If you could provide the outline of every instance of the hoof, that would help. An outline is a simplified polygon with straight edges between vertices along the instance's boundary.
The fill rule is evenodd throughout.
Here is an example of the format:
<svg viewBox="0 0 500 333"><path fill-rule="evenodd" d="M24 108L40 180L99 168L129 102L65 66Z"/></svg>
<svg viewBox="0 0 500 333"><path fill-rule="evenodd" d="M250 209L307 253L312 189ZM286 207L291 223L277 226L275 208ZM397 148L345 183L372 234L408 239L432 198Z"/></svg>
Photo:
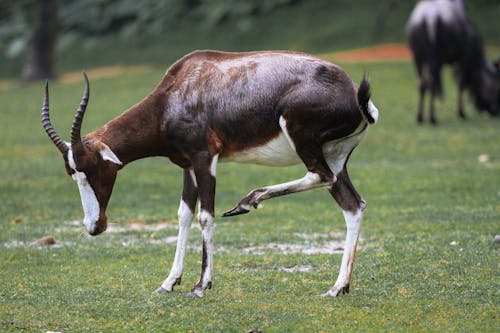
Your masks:
<svg viewBox="0 0 500 333"><path fill-rule="evenodd" d="M166 293L172 292L162 287L160 287L153 292L153 293L157 294Z"/></svg>
<svg viewBox="0 0 500 333"><path fill-rule="evenodd" d="M343 287L333 287L328 291L326 293L319 295L322 297L336 297L340 295L341 294L348 294L349 292L349 284Z"/></svg>
<svg viewBox="0 0 500 333"><path fill-rule="evenodd" d="M249 212L249 209L239 206L236 207L222 214L222 217L226 217L238 215L243 214L245 214Z"/></svg>
<svg viewBox="0 0 500 333"><path fill-rule="evenodd" d="M169 293L174 291L174 286L182 284L181 283L181 281L182 277L177 277L173 283L171 283L171 279L169 278L163 282L161 286L156 290L155 289L154 293ZM165 285L167 287L162 287Z"/></svg>
<svg viewBox="0 0 500 333"><path fill-rule="evenodd" d="M203 291L195 290L194 290L190 292L184 297L193 299L196 298L202 298L203 296Z"/></svg>

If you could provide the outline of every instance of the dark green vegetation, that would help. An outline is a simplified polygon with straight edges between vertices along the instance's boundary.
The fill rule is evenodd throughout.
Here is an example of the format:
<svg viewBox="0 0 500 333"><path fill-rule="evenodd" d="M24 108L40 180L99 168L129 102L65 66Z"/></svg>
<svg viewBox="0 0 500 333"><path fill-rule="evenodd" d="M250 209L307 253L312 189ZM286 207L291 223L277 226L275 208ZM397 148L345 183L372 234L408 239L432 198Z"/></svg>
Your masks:
<svg viewBox="0 0 500 333"><path fill-rule="evenodd" d="M390 42L405 42L404 25L415 2L410 0L386 0L382 1L364 0L222 0L200 1L195 0L141 1L119 0L110 1L94 0L68 0L59 2L60 29L56 51L56 70L60 73L70 70L79 70L98 66L137 63L154 63L163 67L193 49L221 49L231 51L270 49L290 49L318 53ZM22 47L27 45L34 0L15 1L0 2L0 76L18 77L25 57ZM487 43L498 43L500 4L494 0L467 1L470 17ZM392 3L393 7L383 15L384 3Z"/></svg>
<svg viewBox="0 0 500 333"><path fill-rule="evenodd" d="M43 84L0 90L1 119L0 148L0 327L0 331L143 332L244 332L252 328L260 328L267 332L402 331L494 332L499 328L498 245L493 245L493 237L499 233L500 209L499 175L500 171L499 121L477 113L468 105L469 120L463 123L455 115L456 90L452 88L450 72L446 72L447 101L438 104L439 128L415 125L416 81L411 63L344 64L344 68L359 82L364 69L368 69L373 87L374 100L381 113L380 122L372 128L352 156L350 163L351 178L368 203L351 291L347 296L323 299L317 296L333 285L340 262L340 255L291 253L285 254L275 249L262 249L267 243L319 247L327 241L341 241L345 229L342 214L325 189L265 201L263 208L241 217L217 220L214 288L202 299L186 299L184 295L200 276L200 234L193 228L183 282L172 294L151 295L168 273L176 249L170 238L176 235L176 212L180 197L181 171L163 158L147 159L133 163L120 172L108 212L113 223L110 228L124 228L121 232L107 232L95 238L86 237L83 225L71 221L83 219L76 185L65 173L61 157L43 131L39 122ZM104 79L91 79L91 99L82 132L87 132L98 127L146 95L158 81L165 70L163 66ZM232 206L252 188L300 177L305 171L300 167L278 169L222 163L218 169L218 190L216 201L219 214ZM81 95L83 83L51 84L51 107L53 124L64 138L69 131L73 114ZM54 236L60 247L30 246L32 242L46 235ZM160 221L168 227L162 229L133 230L129 224L134 221L151 226Z"/></svg>

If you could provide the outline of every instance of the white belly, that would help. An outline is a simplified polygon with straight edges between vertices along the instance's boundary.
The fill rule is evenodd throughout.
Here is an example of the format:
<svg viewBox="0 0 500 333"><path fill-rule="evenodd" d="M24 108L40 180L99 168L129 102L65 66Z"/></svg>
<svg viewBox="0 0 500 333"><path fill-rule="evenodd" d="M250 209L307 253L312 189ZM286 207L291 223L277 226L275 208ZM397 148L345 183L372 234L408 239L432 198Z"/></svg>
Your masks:
<svg viewBox="0 0 500 333"><path fill-rule="evenodd" d="M280 135L272 140L263 145L251 148L244 151L237 152L225 157L220 160L222 162L233 162L255 164L269 166L287 166L302 163L294 148L292 147L284 134L280 132Z"/></svg>

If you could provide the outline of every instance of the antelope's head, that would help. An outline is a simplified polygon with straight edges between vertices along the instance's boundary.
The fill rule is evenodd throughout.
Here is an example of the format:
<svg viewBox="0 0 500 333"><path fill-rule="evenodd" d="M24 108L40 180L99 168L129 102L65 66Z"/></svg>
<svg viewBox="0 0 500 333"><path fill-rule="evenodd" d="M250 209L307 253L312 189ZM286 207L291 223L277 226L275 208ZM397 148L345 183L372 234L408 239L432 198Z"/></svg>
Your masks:
<svg viewBox="0 0 500 333"><path fill-rule="evenodd" d="M76 112L71 131L71 142L67 143L61 139L51 124L49 113L48 81L45 87L45 93L41 115L44 128L49 137L61 153L65 162L66 171L77 183L84 212L84 223L89 234L95 236L106 230L107 226L106 208L115 182L117 171L121 168L122 163L106 144L89 136L81 137L80 131L89 96L89 80L84 72L85 84L85 90L79 107Z"/></svg>
<svg viewBox="0 0 500 333"><path fill-rule="evenodd" d="M500 116L500 60L493 62L486 60L486 66L483 67L480 73L481 77L478 87L476 88L478 92L475 97L475 102L477 107L480 111L485 110L492 116Z"/></svg>

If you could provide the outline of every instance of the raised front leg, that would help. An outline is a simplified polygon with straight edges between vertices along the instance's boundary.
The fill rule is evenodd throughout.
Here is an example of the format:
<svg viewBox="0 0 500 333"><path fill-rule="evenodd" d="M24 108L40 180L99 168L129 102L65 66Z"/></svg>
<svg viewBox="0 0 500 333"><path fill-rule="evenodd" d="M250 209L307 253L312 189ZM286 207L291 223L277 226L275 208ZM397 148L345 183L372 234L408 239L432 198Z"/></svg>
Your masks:
<svg viewBox="0 0 500 333"><path fill-rule="evenodd" d="M332 195L342 209L347 228L346 238L343 255L338 277L332 288L321 296L336 296L348 293L354 264L355 256L360 230L363 214L366 204L364 200L359 195L354 188L348 176L345 167L338 176L337 181L329 190Z"/></svg>
<svg viewBox="0 0 500 333"><path fill-rule="evenodd" d="M261 201L275 197L308 190L319 187L332 185L335 181L335 176L331 175L330 179L326 180L322 180L322 178L318 173L308 172L303 178L289 182L257 189L252 191L240 201L236 207L226 212L222 215L224 217L247 213L248 213L252 205L255 209Z"/></svg>
<svg viewBox="0 0 500 333"><path fill-rule="evenodd" d="M198 190L196 185L194 172L191 170L184 170L184 176L183 191L178 213L179 229L177 241L177 245L173 264L170 273L160 287L155 291L159 293L164 292L172 292L175 285L180 285L182 277L184 265L184 260L187 247L187 242L196 204L198 194Z"/></svg>
<svg viewBox="0 0 500 333"><path fill-rule="evenodd" d="M211 157L206 153L201 153L196 157L195 172L199 190L199 195L200 203L198 215L198 220L202 229L202 255L201 274L199 282L195 285L187 296L190 297L203 297L205 289L210 289L212 285L213 267L213 244L214 214L214 204L216 181L216 168L218 155Z"/></svg>

